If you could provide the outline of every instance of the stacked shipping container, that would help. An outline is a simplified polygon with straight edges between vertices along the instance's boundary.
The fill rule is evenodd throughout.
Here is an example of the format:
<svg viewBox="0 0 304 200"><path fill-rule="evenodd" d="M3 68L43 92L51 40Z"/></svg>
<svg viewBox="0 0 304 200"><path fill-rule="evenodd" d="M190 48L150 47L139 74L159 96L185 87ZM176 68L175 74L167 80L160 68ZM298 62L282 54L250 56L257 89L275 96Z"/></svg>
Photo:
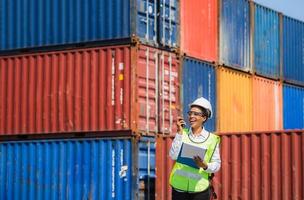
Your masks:
<svg viewBox="0 0 304 200"><path fill-rule="evenodd" d="M179 47L179 0L164 0L116 1L96 0L88 2L67 0L63 1L12 1L0 0L0 79L0 136L6 139L21 139L21 141L0 142L0 199L18 198L41 199L57 198L64 199L153 199L155 195L155 134L169 134L176 131L175 120L180 110L179 62L178 55L171 50ZM78 139L66 139L67 135Z"/></svg>
<svg viewBox="0 0 304 200"><path fill-rule="evenodd" d="M1 16L0 19L1 28L0 35L0 51L27 48L33 48L80 43L95 42L108 42L105 40L120 40L128 38L135 37L145 43L173 47L178 47L179 39L179 0L157 0L153 1L145 0L135 0L127 1L115 0L109 1L105 0L81 1L67 0L63 1L57 0L44 2L44 1L35 2L35 0L25 1L14 0L10 1L1 0L0 9Z"/></svg>
<svg viewBox="0 0 304 200"><path fill-rule="evenodd" d="M216 67L217 75L216 81L217 89L214 93L208 93L208 83L203 83L202 78L207 75L199 75L197 67L186 71L183 67L182 82L182 88L194 88L194 90L183 90L182 99L185 114L188 105L195 97L203 95L209 99L216 99L216 102L212 102L217 112L215 128L210 127L210 130L222 131L245 131L280 130L283 126L283 114L282 87L282 80L291 83L301 85L304 75L302 63L302 48L301 48L303 38L301 32L303 27L303 23L285 16L271 9L252 2L240 0L222 0L217 2L211 1L207 1L203 3L198 3L191 7L189 2L181 1L181 14L184 18L181 22L181 52L187 55L181 63L194 62L198 59L221 64L224 68L229 67L232 74L241 74L236 70L245 71L251 80L241 80L237 83L232 83L238 79L231 77L232 81L221 74L221 67ZM209 44L203 41L204 34L209 34L215 30L214 25L218 23L219 27L219 34L214 38L219 38L219 46L218 50L219 54L218 60L213 56L208 55L202 50L205 48L212 52L215 47L210 47L210 43L216 44L216 40L211 39ZM208 18L216 14L216 10L218 10L219 19L212 18ZM204 88L202 93L197 92L198 87ZM232 87L235 87L235 94L231 93ZM247 104L241 105L247 97ZM295 59L290 59L289 55L295 56ZM243 87L248 87L243 90L239 89ZM202 20L207 15L207 20ZM190 42L196 38L196 42ZM237 117L238 113L243 116ZM196 83L191 83L194 79ZM262 78L266 76L267 80ZM207 22L206 26L202 25Z"/></svg>
<svg viewBox="0 0 304 200"><path fill-rule="evenodd" d="M270 9L257 4L251 5L251 10L253 17L251 24L254 30L252 35L253 39L253 61L252 65L256 73L260 75L276 79L278 79L280 74L280 33L279 16L278 12L276 12Z"/></svg>
<svg viewBox="0 0 304 200"><path fill-rule="evenodd" d="M217 174L215 181L216 190L220 199L249 198L304 198L300 189L303 184L297 177L303 177L301 163L303 159L301 147L303 132L268 132L283 129L303 129L304 121L303 70L303 22L284 16L273 10L246 0L211 0L191 2L184 0L164 0L116 1L95 0L91 2L73 1L33 2L0 0L0 52L12 56L0 56L0 135L33 137L42 133L42 138L59 137L55 140L34 140L15 142L0 142L0 197L4 199L23 197L40 199L44 198L141 199L171 199L171 190L167 180L173 164L168 154L173 136L165 136L176 133L175 119L178 114L186 115L188 104L202 95L211 101L215 115L206 124L206 130L220 132L222 139L221 153L223 161L221 172ZM63 139L65 133L81 132L80 137L94 131L94 138ZM272 165L295 170L290 180L280 176L282 168L268 168ZM181 56L167 50L180 47ZM277 184L269 184L270 177L275 178ZM22 54L21 49L29 49L33 52ZM255 163L247 162L249 156L255 158ZM46 168L51 175L42 172L40 168ZM286 183L294 180L293 189ZM253 174L252 182L248 181L248 174ZM181 19L181 32L179 35L179 15ZM89 47L79 49L80 43ZM128 132L122 139L122 131ZM222 132L243 132L229 134ZM267 155L271 150L272 158ZM43 53L34 52L43 49ZM287 159L290 153L292 160ZM250 131L255 133L244 134Z"/></svg>
<svg viewBox="0 0 304 200"><path fill-rule="evenodd" d="M253 130L255 131L276 130L278 131L283 129L282 120L283 115L282 106L282 85L280 82L256 76L254 76L253 79L253 119Z"/></svg>
<svg viewBox="0 0 304 200"><path fill-rule="evenodd" d="M155 141L154 137L142 137L139 141L131 137L119 138L110 138L72 139L2 142L0 145L0 153L1 157L0 162L0 199L7 199L97 199L117 199L121 200L137 198L146 191L140 192L140 185L150 181L155 175Z"/></svg>
<svg viewBox="0 0 304 200"><path fill-rule="evenodd" d="M196 60L189 58L184 58L182 65L182 76L183 74L182 80L183 86L182 90L183 96L182 95L184 107L183 111L183 115L186 119L188 109L188 105L190 105L194 99L203 96L207 98L211 103L213 107L214 112L213 113L213 118L207 121L205 125L206 129L211 131L215 131L216 127L215 126L216 122L215 120L217 115L216 112L216 101L215 97L216 87L215 69L213 65L209 64L209 63Z"/></svg>
<svg viewBox="0 0 304 200"><path fill-rule="evenodd" d="M220 0L220 9L219 30L219 63L228 66L247 71L251 70L250 61L250 39L251 35L250 30L250 15L249 2L246 0Z"/></svg>
<svg viewBox="0 0 304 200"><path fill-rule="evenodd" d="M303 111L304 97L302 97L304 70L303 59L303 22L285 16L271 9L255 3L243 0L225 0L213 1L207 0L193 4L185 0L181 0L181 51L183 56L182 65L182 95L182 108L185 116L189 103L199 96L203 96L210 100L217 115L205 125L208 130L219 132L222 137L222 170L217 175L215 181L216 190L220 199L283 199L303 198L302 187L303 172L301 146L303 139L303 131L295 132L282 132L282 129L304 129ZM157 166L156 174L162 177L160 184L156 186L156 195L161 199L171 199L167 181L170 170ZM168 151L173 138L163 137L158 139L159 151ZM283 166L292 169L292 179L284 178L282 174L284 170L273 166ZM158 164L162 166L172 166L172 160L167 156ZM254 158L254 163L248 162L250 157ZM287 182L293 182L292 188ZM161 154L162 158L169 153ZM291 161L286 157L292 157ZM252 173L252 177L247 175ZM166 179L162 178L167 175Z"/></svg>
<svg viewBox="0 0 304 200"><path fill-rule="evenodd" d="M285 16L283 18L283 31L282 29L283 35L283 77L287 82L292 83L298 84L304 86L304 22Z"/></svg>
<svg viewBox="0 0 304 200"><path fill-rule="evenodd" d="M181 51L188 56L211 62L216 62L218 58L218 23L217 19L218 11L218 0L207 0L203 1L199 0L190 1L182 0L180 4L181 4L180 12L181 18Z"/></svg>
<svg viewBox="0 0 304 200"><path fill-rule="evenodd" d="M129 45L120 46L80 49L4 57L0 57L0 72L1 82L0 97L1 101L0 108L1 117L0 134L18 134L87 131L114 130L130 130L146 134L153 133L169 133L175 130L174 120L179 108L179 80L178 76L179 62L175 54L150 47L141 45L133 47Z"/></svg>

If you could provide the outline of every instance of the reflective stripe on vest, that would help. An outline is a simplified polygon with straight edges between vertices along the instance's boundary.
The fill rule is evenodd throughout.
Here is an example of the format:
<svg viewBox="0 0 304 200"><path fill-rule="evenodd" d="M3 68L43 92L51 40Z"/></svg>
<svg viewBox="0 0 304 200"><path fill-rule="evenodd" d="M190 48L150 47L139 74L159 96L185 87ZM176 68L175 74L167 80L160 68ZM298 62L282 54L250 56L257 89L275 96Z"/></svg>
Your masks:
<svg viewBox="0 0 304 200"><path fill-rule="evenodd" d="M176 176L177 175L178 175L193 179L198 180L200 180L202 178L200 174L199 176L199 174L186 171L178 169L175 171Z"/></svg>
<svg viewBox="0 0 304 200"><path fill-rule="evenodd" d="M179 190L191 192L200 192L206 190L209 186L209 174L205 172L202 168L199 169L188 166L188 165L177 162L176 162L174 166L170 175L170 183L172 187ZM189 137L188 133L184 133L183 136L183 140L182 138L183 143L188 143L192 145L201 147L207 149L204 160L208 163L211 159L213 154L216 147L219 142L219 136L217 136L209 132L209 136L204 142L200 143L195 143L190 140Z"/></svg>

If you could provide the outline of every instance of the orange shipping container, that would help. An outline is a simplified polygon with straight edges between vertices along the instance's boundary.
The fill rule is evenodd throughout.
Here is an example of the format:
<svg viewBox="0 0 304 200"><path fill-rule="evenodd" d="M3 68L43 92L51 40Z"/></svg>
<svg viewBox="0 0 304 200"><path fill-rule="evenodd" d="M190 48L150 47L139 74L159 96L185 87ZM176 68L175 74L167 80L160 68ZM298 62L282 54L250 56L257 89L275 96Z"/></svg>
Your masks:
<svg viewBox="0 0 304 200"><path fill-rule="evenodd" d="M253 78L253 130L256 131L283 130L282 119L282 86L279 82L259 77L255 76Z"/></svg>
<svg viewBox="0 0 304 200"><path fill-rule="evenodd" d="M229 132L248 131L252 131L252 78L247 74L234 70L221 67L217 69L217 106L218 110L217 121L217 131L222 132Z"/></svg>
<svg viewBox="0 0 304 200"><path fill-rule="evenodd" d="M178 79L179 63L175 54L142 45L136 46L126 45L122 46L113 46L98 48L82 49L2 57L0 59L0 135L63 132L129 130L146 134L162 132L167 133L176 132L174 123L179 107L179 86Z"/></svg>
<svg viewBox="0 0 304 200"><path fill-rule="evenodd" d="M181 20L181 51L188 56L193 57L212 62L217 61L218 33L218 0L196 0L192 1L186 0L181 0L180 10Z"/></svg>

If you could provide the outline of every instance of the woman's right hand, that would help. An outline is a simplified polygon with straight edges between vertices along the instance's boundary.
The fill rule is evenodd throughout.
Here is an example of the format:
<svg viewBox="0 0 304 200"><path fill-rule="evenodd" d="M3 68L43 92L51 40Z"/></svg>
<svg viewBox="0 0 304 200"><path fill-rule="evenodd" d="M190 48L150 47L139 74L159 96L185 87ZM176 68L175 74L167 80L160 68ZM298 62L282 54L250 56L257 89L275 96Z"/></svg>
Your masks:
<svg viewBox="0 0 304 200"><path fill-rule="evenodd" d="M177 116L177 124L176 122L177 126L177 133L179 134L183 134L183 126L187 125L186 124L183 118L184 117L179 116L178 118Z"/></svg>

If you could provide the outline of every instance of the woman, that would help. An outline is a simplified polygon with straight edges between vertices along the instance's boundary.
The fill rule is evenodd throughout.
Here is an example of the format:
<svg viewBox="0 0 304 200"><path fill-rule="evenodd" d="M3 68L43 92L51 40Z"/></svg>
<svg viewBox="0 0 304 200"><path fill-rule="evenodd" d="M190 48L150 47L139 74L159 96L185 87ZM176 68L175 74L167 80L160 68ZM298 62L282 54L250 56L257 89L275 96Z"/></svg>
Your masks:
<svg viewBox="0 0 304 200"><path fill-rule="evenodd" d="M205 130L203 125L208 119L212 117L212 108L210 102L202 97L195 100L190 106L190 111L188 111L188 118L190 125L190 130L183 129L185 122L180 116L177 121L177 133L170 149L170 157L176 162L171 172L170 179L170 184L172 187L172 200L180 200L178 199L187 200L210 200L210 187L209 178L211 174L216 172L220 169L221 161L219 153L219 137ZM193 153L193 157L189 156Z"/></svg>

